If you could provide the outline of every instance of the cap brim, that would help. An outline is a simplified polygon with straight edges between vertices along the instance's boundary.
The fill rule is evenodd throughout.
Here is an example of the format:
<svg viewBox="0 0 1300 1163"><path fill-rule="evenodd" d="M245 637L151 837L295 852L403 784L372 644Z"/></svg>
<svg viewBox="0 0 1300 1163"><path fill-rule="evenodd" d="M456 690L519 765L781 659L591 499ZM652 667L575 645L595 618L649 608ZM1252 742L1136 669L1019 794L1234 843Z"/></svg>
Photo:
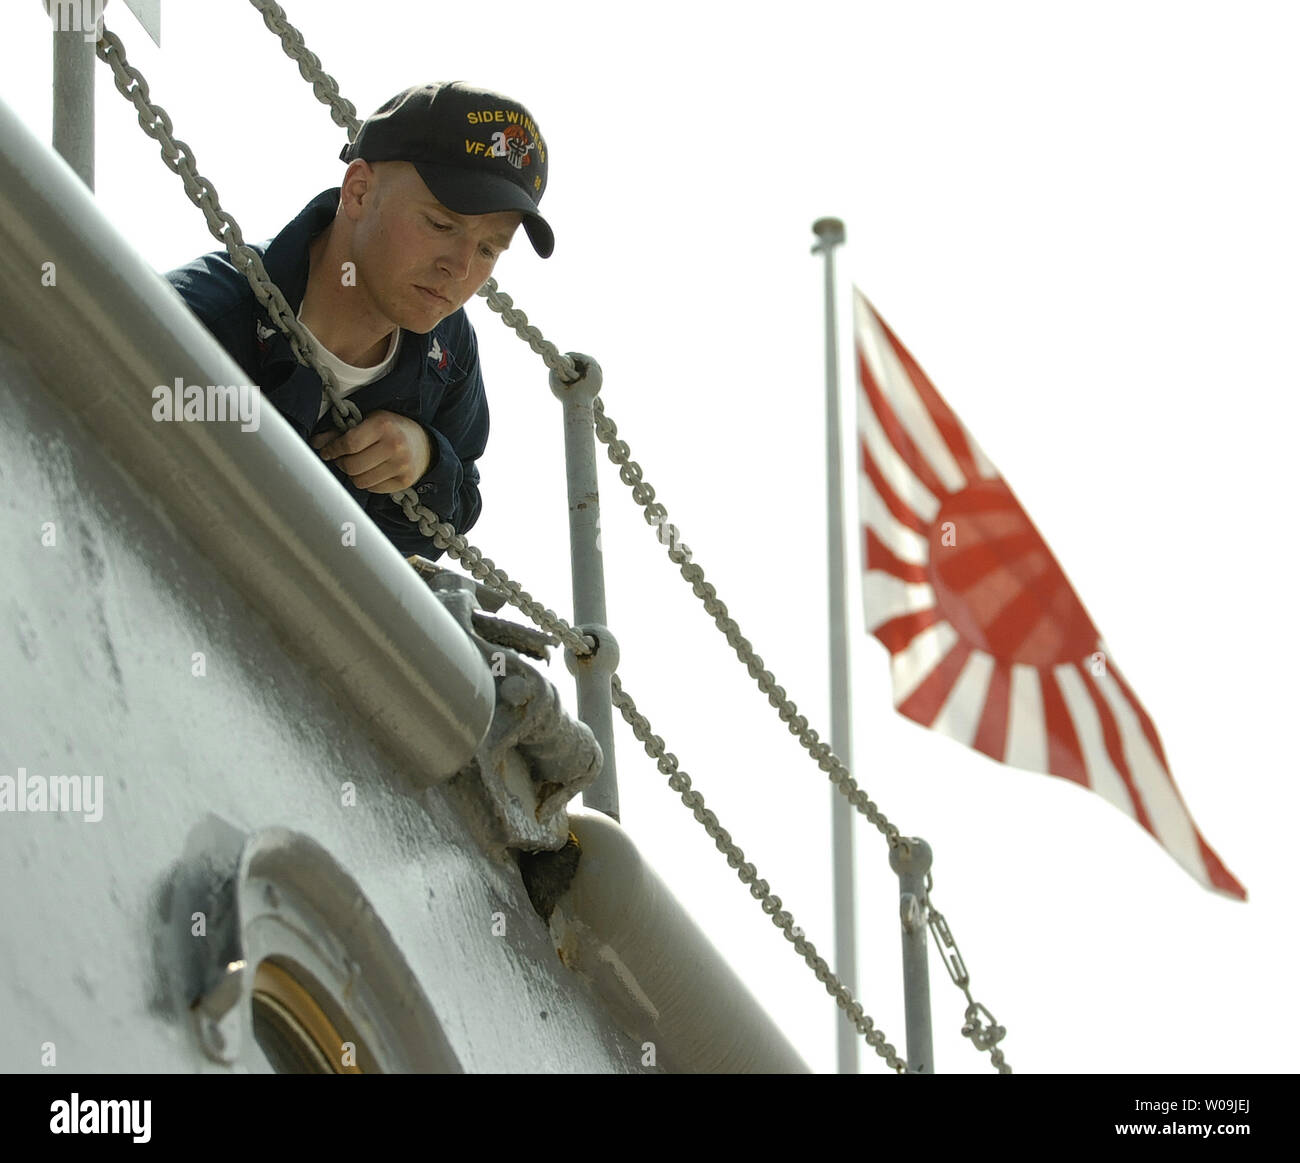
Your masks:
<svg viewBox="0 0 1300 1163"><path fill-rule="evenodd" d="M517 210L522 216L522 225L538 255L543 258L551 257L554 247L554 236L549 224L542 218L526 192L513 182L488 174L475 174L459 168L444 167L427 163L412 163L435 198L449 209L459 214L476 215Z"/></svg>

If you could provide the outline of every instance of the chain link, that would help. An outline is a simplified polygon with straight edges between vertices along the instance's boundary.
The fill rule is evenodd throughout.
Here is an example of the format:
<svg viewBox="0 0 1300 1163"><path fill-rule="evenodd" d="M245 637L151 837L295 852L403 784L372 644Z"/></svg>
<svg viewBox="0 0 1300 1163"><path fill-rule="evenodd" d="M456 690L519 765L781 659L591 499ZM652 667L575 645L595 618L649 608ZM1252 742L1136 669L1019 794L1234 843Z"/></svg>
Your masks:
<svg viewBox="0 0 1300 1163"><path fill-rule="evenodd" d="M785 936L865 1040L897 1073L906 1073L906 1064L856 1000L794 923L793 916L782 908L782 899L771 892L767 881L758 878L756 867L745 860L743 850L732 841L729 832L721 826L716 814L705 807L703 795L692 789L690 776L679 768L676 756L665 751L664 740L652 732L650 723L637 709L633 700L624 690L618 676L611 679L612 700L649 756L656 760L659 771L667 777L670 788L679 793L682 803L690 810L764 911Z"/></svg>

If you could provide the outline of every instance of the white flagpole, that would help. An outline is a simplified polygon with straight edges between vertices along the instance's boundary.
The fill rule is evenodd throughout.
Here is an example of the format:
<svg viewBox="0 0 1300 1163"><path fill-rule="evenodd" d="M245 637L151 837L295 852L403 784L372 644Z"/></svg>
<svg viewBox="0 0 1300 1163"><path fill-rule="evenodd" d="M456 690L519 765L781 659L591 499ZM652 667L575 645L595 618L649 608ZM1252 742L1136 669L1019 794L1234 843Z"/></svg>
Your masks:
<svg viewBox="0 0 1300 1163"><path fill-rule="evenodd" d="M831 702L831 748L848 769L852 771L848 653L848 623L845 592L845 558L843 534L843 502L834 265L834 248L845 241L845 226L838 218L821 218L811 227L819 240L811 252L823 254L825 261L828 565L830 683ZM846 798L832 786L832 847L835 930L835 972L847 989L857 994L856 943L852 809ZM836 1013L839 1073L858 1074L858 1034L840 1013Z"/></svg>

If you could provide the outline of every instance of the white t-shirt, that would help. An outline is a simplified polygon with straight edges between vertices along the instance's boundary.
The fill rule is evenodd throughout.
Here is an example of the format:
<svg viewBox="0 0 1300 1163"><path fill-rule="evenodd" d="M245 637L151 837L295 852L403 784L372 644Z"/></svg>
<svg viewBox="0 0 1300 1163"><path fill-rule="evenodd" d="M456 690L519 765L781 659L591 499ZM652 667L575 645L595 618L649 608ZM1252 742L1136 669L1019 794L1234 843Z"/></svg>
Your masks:
<svg viewBox="0 0 1300 1163"><path fill-rule="evenodd" d="M306 334L315 355L333 374L342 397L346 397L362 387L378 380L390 372L396 361L400 345L401 329L395 327L387 354L381 364L370 368L360 368L343 362L323 345L302 321L300 315L298 320ZM323 393L318 419L323 418L329 408L328 396Z"/></svg>

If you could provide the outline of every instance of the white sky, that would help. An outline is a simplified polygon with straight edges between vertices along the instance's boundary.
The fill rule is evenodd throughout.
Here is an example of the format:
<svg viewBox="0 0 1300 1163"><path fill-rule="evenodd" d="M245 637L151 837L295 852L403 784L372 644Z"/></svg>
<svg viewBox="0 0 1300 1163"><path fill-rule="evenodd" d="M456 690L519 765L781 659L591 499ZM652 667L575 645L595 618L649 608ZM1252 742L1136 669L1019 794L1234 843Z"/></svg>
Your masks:
<svg viewBox="0 0 1300 1163"><path fill-rule="evenodd" d="M847 221L840 305L845 432L853 432L849 282L858 282L908 346L1028 509L1159 728L1175 777L1202 832L1251 894L1245 906L1207 892L1115 807L1065 781L1004 768L893 712L885 649L864 633L856 588L851 590L855 776L893 821L935 847L935 899L959 939L978 997L1010 1030L1003 1047L1017 1072L1264 1072L1293 1070L1294 826L1294 530L1295 324L1300 244L1294 114L1300 99L1294 56L1300 9L1282 2L874 3L614 5L297 0L287 10L363 116L405 85L458 77L505 91L529 105L551 147L551 176L543 207L558 237L554 258L539 261L521 237L496 270L502 285L562 349L593 353L604 367L606 406L699 562L770 668L821 731L829 733L825 628L822 267L809 253L812 220L831 213ZM727 828L830 960L829 786L736 662L601 456L609 617L621 646L623 680ZM248 238L267 239L342 174L342 134L244 0L166 1L161 54L116 2L107 16ZM836 1008L624 729L617 742L624 826L816 1071L833 1070ZM554 610L571 615L560 411L542 363L475 300L494 429L482 469L484 513L470 539ZM217 246L100 67L98 196L108 216L160 271ZM860 999L901 1051L904 1043L896 883L875 830L858 826ZM41 136L49 135L49 27L38 0L5 5L11 46L0 95ZM938 1071L989 1071L959 1034L964 1003L936 960L932 973ZM856 503L849 505L850 562L856 566ZM573 703L559 659L551 674Z"/></svg>

